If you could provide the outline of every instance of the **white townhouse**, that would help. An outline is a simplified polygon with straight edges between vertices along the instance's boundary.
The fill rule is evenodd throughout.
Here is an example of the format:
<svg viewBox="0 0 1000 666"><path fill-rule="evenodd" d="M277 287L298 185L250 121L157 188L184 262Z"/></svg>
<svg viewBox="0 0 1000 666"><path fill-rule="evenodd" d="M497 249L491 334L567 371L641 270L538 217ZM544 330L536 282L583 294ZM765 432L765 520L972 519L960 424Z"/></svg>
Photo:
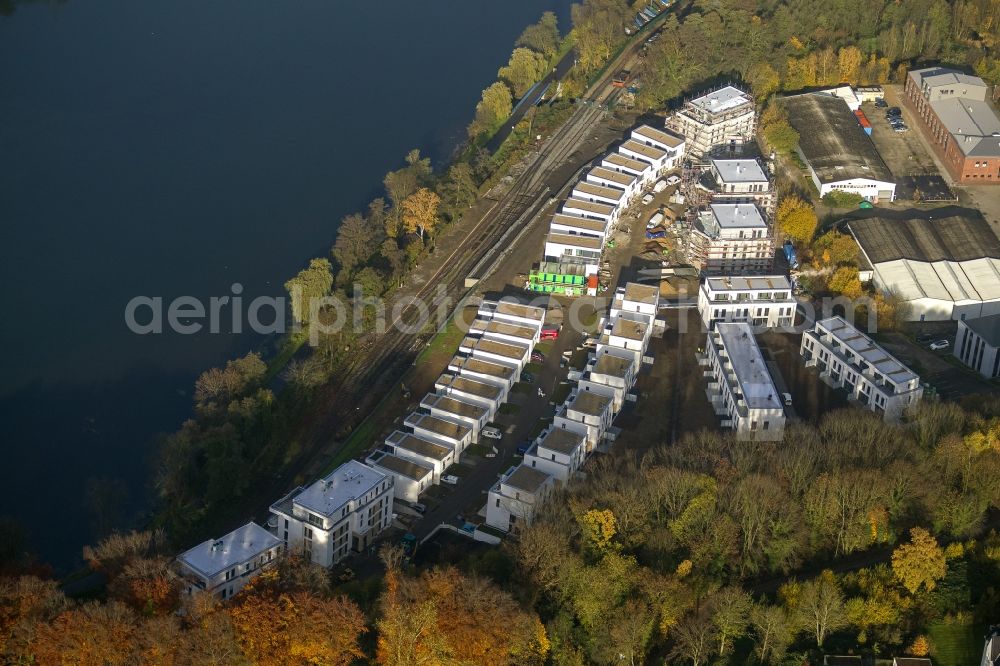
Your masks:
<svg viewBox="0 0 1000 666"><path fill-rule="evenodd" d="M689 250L689 261L708 273L727 273L731 274L764 272L771 269L773 262L773 242L768 225L756 205L748 203L740 204L713 204L707 210L701 213L691 235Z"/></svg>
<svg viewBox="0 0 1000 666"><path fill-rule="evenodd" d="M698 293L698 309L705 327L710 329L716 322L748 322L754 327L788 327L793 325L797 306L789 279L782 275L727 275L704 278Z"/></svg>
<svg viewBox="0 0 1000 666"><path fill-rule="evenodd" d="M770 181L761 164L757 159L712 159L710 171L714 186L714 193L711 200L715 203L754 203L767 213L773 211L774 195Z"/></svg>
<svg viewBox="0 0 1000 666"><path fill-rule="evenodd" d="M580 388L591 387L595 392L612 397L614 413L620 411L624 404L625 396L635 383L638 364L634 356L627 358L617 355L615 348L607 347L602 354L593 355L585 369L583 377L580 381ZM599 386L605 387L602 391Z"/></svg>
<svg viewBox="0 0 1000 666"><path fill-rule="evenodd" d="M210 539L180 554L176 560L177 571L185 582L185 592L190 595L202 592L214 595L223 600L230 598L274 562L281 554L284 546L281 540L256 523L250 522L218 539Z"/></svg>
<svg viewBox="0 0 1000 666"><path fill-rule="evenodd" d="M578 263L584 266L584 275L595 275L599 269L602 250L604 246L604 239L600 237L573 235L550 232L546 238L544 249L544 261L556 262Z"/></svg>
<svg viewBox="0 0 1000 666"><path fill-rule="evenodd" d="M362 552L391 522L394 492L393 477L360 462L352 460L342 465L325 477L305 487L300 486L270 506L270 511L277 520L275 532L287 548L294 551L301 550L307 560L328 568L346 557L351 550Z"/></svg>
<svg viewBox="0 0 1000 666"><path fill-rule="evenodd" d="M986 378L991 379L1000 376L1000 314L980 318L963 320L959 321L953 353L961 362Z"/></svg>
<svg viewBox="0 0 1000 666"><path fill-rule="evenodd" d="M626 203L636 197L641 191L641 181L635 173L613 170L603 166L598 166L590 169L587 173L585 178L589 182L600 186L619 189L625 192Z"/></svg>
<svg viewBox="0 0 1000 666"><path fill-rule="evenodd" d="M816 367L820 372L820 377L835 388L844 388L852 400L883 417L887 421L897 421L907 409L915 407L922 397L923 389L916 374L841 317L835 316L815 322L814 329L803 334L800 348L806 367Z"/></svg>
<svg viewBox="0 0 1000 666"><path fill-rule="evenodd" d="M714 330L708 332L704 356L699 362L711 368L704 373L709 379L707 395L717 415L721 417L722 427L731 429L740 440L779 441L783 438L785 417L782 397L776 388L749 324L743 323L717 323Z"/></svg>
<svg viewBox="0 0 1000 666"><path fill-rule="evenodd" d="M463 377L500 387L507 393L518 379L518 373L513 366L493 362L478 358L456 355L450 362L448 367L449 371Z"/></svg>
<svg viewBox="0 0 1000 666"><path fill-rule="evenodd" d="M465 377L444 373L435 381L435 389L438 393L482 405L495 414L500 405L507 397L506 389L498 385L478 381Z"/></svg>
<svg viewBox="0 0 1000 666"><path fill-rule="evenodd" d="M628 139L618 147L618 152L627 157L649 164L653 175L657 176L668 170L673 162L673 156L670 151L632 139Z"/></svg>
<svg viewBox="0 0 1000 666"><path fill-rule="evenodd" d="M485 338L507 343L532 346L538 342L540 329L535 327L516 324L497 319L490 319L479 317L471 323L468 333L472 335L479 335Z"/></svg>
<svg viewBox="0 0 1000 666"><path fill-rule="evenodd" d="M525 453L522 465L538 470L561 482L566 482L584 462L586 455L585 437L578 433L550 426L538 436L530 449Z"/></svg>
<svg viewBox="0 0 1000 666"><path fill-rule="evenodd" d="M434 471L430 465L415 462L384 450L379 450L372 453L366 458L365 462L376 470L393 478L394 482L394 498L415 503L422 492L435 483Z"/></svg>
<svg viewBox="0 0 1000 666"><path fill-rule="evenodd" d="M529 346L525 345L505 343L479 336L467 335L460 344L459 351L471 357L502 364L507 364L515 368L518 374L529 361L531 350Z"/></svg>
<svg viewBox="0 0 1000 666"><path fill-rule="evenodd" d="M488 409L478 404L461 400L451 396L428 393L420 403L420 407L436 418L461 424L470 428L473 435L472 439L473 443L478 441L478 435L482 428L486 426L492 416Z"/></svg>
<svg viewBox="0 0 1000 666"><path fill-rule="evenodd" d="M660 165L653 164L659 174L680 166L685 153L686 144L684 138L648 125L643 125L631 131L631 140L647 146L656 148L666 152L666 156Z"/></svg>
<svg viewBox="0 0 1000 666"><path fill-rule="evenodd" d="M601 166L611 171L614 171L633 176L637 179L637 189L641 189L652 184L657 179L658 175L649 162L635 159L627 156L618 151L607 155L601 162Z"/></svg>
<svg viewBox="0 0 1000 666"><path fill-rule="evenodd" d="M627 204L627 196L625 191L621 189L602 185L586 180L581 180L576 183L571 193L571 197L577 200L608 204L617 207Z"/></svg>
<svg viewBox="0 0 1000 666"><path fill-rule="evenodd" d="M473 431L471 427L455 421L448 420L431 415L413 412L404 421L404 425L412 430L414 434L424 439L445 444L455 451L455 460L458 461L462 452L472 443Z"/></svg>
<svg viewBox="0 0 1000 666"><path fill-rule="evenodd" d="M539 332L545 321L545 308L516 302L505 298L497 300L487 299L482 302L478 309L478 317L483 318L490 318L519 326L533 328Z"/></svg>
<svg viewBox="0 0 1000 666"><path fill-rule="evenodd" d="M443 444L420 437L414 434L396 430L385 439L385 448L398 457L431 468L433 472L433 482L438 483L444 470L456 462L458 457L452 448Z"/></svg>
<svg viewBox="0 0 1000 666"><path fill-rule="evenodd" d="M622 313L632 313L642 315L651 324L657 313L659 302L659 289L655 286L631 282L617 289L608 314L613 318Z"/></svg>
<svg viewBox="0 0 1000 666"><path fill-rule="evenodd" d="M609 228L617 221L620 211L615 205L596 201L588 199L583 199L572 197L564 201L561 208L561 212L568 215L574 215L604 221Z"/></svg>
<svg viewBox="0 0 1000 666"><path fill-rule="evenodd" d="M555 427L567 429L579 433L585 434L588 453L595 449L601 441L614 419L613 398L588 391L574 390L560 408L555 417L554 422ZM576 422L571 428L569 422Z"/></svg>
<svg viewBox="0 0 1000 666"><path fill-rule="evenodd" d="M551 219L549 229L552 234L561 235L594 237L602 241L606 239L608 231L608 224L604 221L556 212Z"/></svg>
<svg viewBox="0 0 1000 666"><path fill-rule="evenodd" d="M522 464L508 469L488 492L486 524L506 532L517 531L521 525L530 525L537 509L547 498L554 485L554 479L550 475Z"/></svg>

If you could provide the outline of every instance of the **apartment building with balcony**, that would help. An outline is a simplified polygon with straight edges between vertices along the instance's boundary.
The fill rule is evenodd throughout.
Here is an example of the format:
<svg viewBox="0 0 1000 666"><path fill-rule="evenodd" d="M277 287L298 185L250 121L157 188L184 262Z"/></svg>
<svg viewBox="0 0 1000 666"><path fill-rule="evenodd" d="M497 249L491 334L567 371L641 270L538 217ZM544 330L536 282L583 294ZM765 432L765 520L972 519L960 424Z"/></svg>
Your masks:
<svg viewBox="0 0 1000 666"><path fill-rule="evenodd" d="M364 551L391 522L394 493L394 480L392 476L352 459L324 477L307 486L298 487L270 506L275 533L287 549L302 552L306 560L329 568L354 551Z"/></svg>
<svg viewBox="0 0 1000 666"><path fill-rule="evenodd" d="M699 289L697 306L704 325L710 330L716 322L746 322L755 327L788 327L793 325L797 304L792 292L792 286L789 279L782 275L726 275L705 278Z"/></svg>
<svg viewBox="0 0 1000 666"><path fill-rule="evenodd" d="M258 575L272 565L283 552L284 543L259 524L250 522L218 539L210 539L180 554L176 559L176 569L184 583L184 592L189 595L200 593L212 594L222 600L230 598L237 593Z"/></svg>
<svg viewBox="0 0 1000 666"><path fill-rule="evenodd" d="M709 368L703 373L709 380L707 395L724 428L730 429L740 440L779 441L783 438L785 418L782 396L777 390L749 324L742 323L717 323L707 336L704 355L699 358L699 363Z"/></svg>
<svg viewBox="0 0 1000 666"><path fill-rule="evenodd" d="M752 158L746 159L712 159L708 173L706 186L713 192L711 199L713 203L753 203L768 214L773 212L775 197L770 179L759 160Z"/></svg>
<svg viewBox="0 0 1000 666"><path fill-rule="evenodd" d="M707 210L700 213L689 235L688 260L708 274L748 274L769 272L772 268L774 248L769 226L757 206L750 203L732 204L726 203L720 204L712 203Z"/></svg>
<svg viewBox="0 0 1000 666"><path fill-rule="evenodd" d="M836 388L844 388L853 402L879 414L887 421L896 421L909 409L915 407L922 397L923 391L918 375L841 317L835 316L816 322L812 330L804 332L799 350L807 367L815 367L819 370L821 379Z"/></svg>

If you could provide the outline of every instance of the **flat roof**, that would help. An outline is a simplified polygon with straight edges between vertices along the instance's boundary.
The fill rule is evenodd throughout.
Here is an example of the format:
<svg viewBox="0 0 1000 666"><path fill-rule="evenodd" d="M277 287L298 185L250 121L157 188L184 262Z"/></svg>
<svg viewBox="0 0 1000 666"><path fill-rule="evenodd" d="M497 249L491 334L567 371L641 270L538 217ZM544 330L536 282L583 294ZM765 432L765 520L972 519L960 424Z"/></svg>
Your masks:
<svg viewBox="0 0 1000 666"><path fill-rule="evenodd" d="M917 375L878 345L869 337L859 331L840 316L836 316L821 320L817 324L836 336L843 345L849 348L877 371L898 383L903 383L917 379Z"/></svg>
<svg viewBox="0 0 1000 666"><path fill-rule="evenodd" d="M538 470L520 464L508 477L501 482L504 484L530 493L534 493L538 490L550 479L549 475Z"/></svg>
<svg viewBox="0 0 1000 666"><path fill-rule="evenodd" d="M930 105L941 122L952 136L957 147L967 156L993 157L1000 156L1000 121L989 104L982 100L949 98L930 102Z"/></svg>
<svg viewBox="0 0 1000 666"><path fill-rule="evenodd" d="M539 447L548 449L565 455L569 455L583 444L584 440L584 436L574 432L560 428L553 427L539 443Z"/></svg>
<svg viewBox="0 0 1000 666"><path fill-rule="evenodd" d="M609 354L603 354L598 359L594 367L593 372L600 374L623 378L627 376L628 370L632 367L632 363L626 359Z"/></svg>
<svg viewBox="0 0 1000 666"><path fill-rule="evenodd" d="M444 373L437 380L436 384L446 387L465 393L491 400L499 400L501 393L501 389L493 385L481 382L468 378Z"/></svg>
<svg viewBox="0 0 1000 666"><path fill-rule="evenodd" d="M729 276L709 277L706 281L709 287L713 291L780 290L791 290L791 285L789 279L782 275L744 276Z"/></svg>
<svg viewBox="0 0 1000 666"><path fill-rule="evenodd" d="M713 159L712 164L720 179L725 183L767 182L768 179L757 159Z"/></svg>
<svg viewBox="0 0 1000 666"><path fill-rule="evenodd" d="M932 262L941 260L962 261L987 257L1000 258L1000 241L986 220L981 217L968 215L951 215L929 218L921 211L920 216L898 217L876 216L849 220L848 228L872 264L902 259Z"/></svg>
<svg viewBox="0 0 1000 666"><path fill-rule="evenodd" d="M512 302L506 299L502 299L496 302L495 313L531 319L542 322L546 313L544 308Z"/></svg>
<svg viewBox="0 0 1000 666"><path fill-rule="evenodd" d="M430 466L418 464L387 452L381 452L369 458L371 464L376 465L386 470L417 481L421 481L429 475L433 474L433 470Z"/></svg>
<svg viewBox="0 0 1000 666"><path fill-rule="evenodd" d="M869 137L861 127L846 101L838 97L822 94L807 93L783 98L783 103L791 125L800 135L799 149L821 183L825 184L861 178L894 184L894 178Z"/></svg>
<svg viewBox="0 0 1000 666"><path fill-rule="evenodd" d="M570 405L570 409L594 416L600 416L612 401L609 397L588 391L580 391Z"/></svg>
<svg viewBox="0 0 1000 666"><path fill-rule="evenodd" d="M595 250L600 250L603 246L603 240L596 237L566 234L554 232L550 232L547 238L547 242L555 243L569 246Z"/></svg>
<svg viewBox="0 0 1000 666"><path fill-rule="evenodd" d="M620 317L615 320L613 325L611 334L619 337L623 337L635 340L643 340L648 325L645 323Z"/></svg>
<svg viewBox="0 0 1000 666"><path fill-rule="evenodd" d="M610 204L589 201L571 197L563 203L563 211L568 207L609 216L613 214L616 207Z"/></svg>
<svg viewBox="0 0 1000 666"><path fill-rule="evenodd" d="M617 152L608 155L602 160L602 164L607 163L621 168L625 168L642 173L651 167L648 163L635 159Z"/></svg>
<svg viewBox="0 0 1000 666"><path fill-rule="evenodd" d="M716 330L728 355L738 382L744 400L750 409L782 409L782 402L749 324L742 322L737 323L716 323Z"/></svg>
<svg viewBox="0 0 1000 666"><path fill-rule="evenodd" d="M421 438L411 433L396 430L390 436L386 438L386 442L391 444L397 447L405 449L419 455L436 460L441 461L448 457L452 452L450 448Z"/></svg>
<svg viewBox="0 0 1000 666"><path fill-rule="evenodd" d="M522 360L528 351L528 347L513 344L490 339L468 336L463 341L462 346L481 351L516 360Z"/></svg>
<svg viewBox="0 0 1000 666"><path fill-rule="evenodd" d="M488 413L487 408L478 404L470 403L462 401L455 397L436 394L428 394L421 402L421 406L428 409L432 408L439 409L445 412L472 419L479 420Z"/></svg>
<svg viewBox="0 0 1000 666"><path fill-rule="evenodd" d="M632 135L647 140L672 148L676 148L684 144L684 139L675 135L648 125L642 125L632 131Z"/></svg>
<svg viewBox="0 0 1000 666"><path fill-rule="evenodd" d="M535 329L525 326L521 326L511 323L500 321L492 318L486 325L485 330L488 332L507 335L528 340L533 340L537 332Z"/></svg>
<svg viewBox="0 0 1000 666"><path fill-rule="evenodd" d="M250 522L218 539L209 539L179 555L178 560L206 578L211 578L234 566L248 561L277 546L283 542L267 530L254 522Z"/></svg>
<svg viewBox="0 0 1000 666"><path fill-rule="evenodd" d="M654 160L659 160L667 155L666 151L658 148L641 143L634 139L629 139L622 144L620 149L628 150L635 153L639 154Z"/></svg>
<svg viewBox="0 0 1000 666"><path fill-rule="evenodd" d="M460 440L467 436L471 431L471 427L439 418L429 414L412 413L405 421L405 424L411 427L418 427L455 440Z"/></svg>
<svg viewBox="0 0 1000 666"><path fill-rule="evenodd" d="M550 224L559 224L567 227L583 229L589 231L604 233L607 229L607 221L599 220L561 213L554 214Z"/></svg>
<svg viewBox="0 0 1000 666"><path fill-rule="evenodd" d="M711 211L720 229L759 228L764 228L768 226L754 203L710 204Z"/></svg>
<svg viewBox="0 0 1000 666"><path fill-rule="evenodd" d="M1000 314L983 317L964 321L965 325L985 341L989 346L996 347L1000 347Z"/></svg>
<svg viewBox="0 0 1000 666"><path fill-rule="evenodd" d="M633 174L625 173L620 171L616 171L602 166L592 168L588 173L588 176L593 176L600 179L610 181L618 184L624 187L628 187L635 183L638 177Z"/></svg>
<svg viewBox="0 0 1000 666"><path fill-rule="evenodd" d="M967 74L958 70L939 67L929 67L910 71L909 76L923 88L925 86L933 88L944 86L958 85L973 86L983 88L987 88L986 84L980 77Z"/></svg>
<svg viewBox="0 0 1000 666"><path fill-rule="evenodd" d="M732 86L727 86L718 90L710 92L704 95L691 100L688 103L704 111L715 113L719 113L733 109L745 104L751 103L748 95L742 91Z"/></svg>
<svg viewBox="0 0 1000 666"><path fill-rule="evenodd" d="M509 366L484 360L479 358L457 356L452 359L451 364L458 368L506 380L512 379L514 372L514 368Z"/></svg>
<svg viewBox="0 0 1000 666"><path fill-rule="evenodd" d="M574 187L574 195L577 191L594 196L608 198L619 201L625 197L625 192L621 189L601 185L584 180L580 180Z"/></svg>
<svg viewBox="0 0 1000 666"><path fill-rule="evenodd" d="M318 514L329 517L339 510L350 501L363 496L375 488L386 479L386 475L358 461L350 460L342 465L325 477L314 482L293 498L294 504Z"/></svg>
<svg viewBox="0 0 1000 666"><path fill-rule="evenodd" d="M624 295L624 299L629 301L650 304L654 304L658 303L659 293L659 287L630 282L625 285Z"/></svg>

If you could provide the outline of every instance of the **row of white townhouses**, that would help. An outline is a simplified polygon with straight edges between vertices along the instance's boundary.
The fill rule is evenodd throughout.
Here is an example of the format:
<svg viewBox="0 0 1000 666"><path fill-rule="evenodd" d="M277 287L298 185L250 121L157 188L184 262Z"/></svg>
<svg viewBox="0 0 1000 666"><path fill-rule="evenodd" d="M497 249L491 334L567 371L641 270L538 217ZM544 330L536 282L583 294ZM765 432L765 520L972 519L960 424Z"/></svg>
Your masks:
<svg viewBox="0 0 1000 666"><path fill-rule="evenodd" d="M582 275L588 277L588 292L596 295L596 279L606 241L615 229L622 213L643 191L651 187L662 174L679 166L685 153L685 142L681 137L647 125L632 130L628 138L612 153L603 158L599 165L591 168L574 186L569 196L551 220L543 251L543 262L553 267L553 275Z"/></svg>
<svg viewBox="0 0 1000 666"><path fill-rule="evenodd" d="M535 439L520 464L507 470L489 491L485 524L505 532L514 531L531 521L537 509L557 486L571 478L603 441L613 440L615 433L612 423L630 396L652 335L659 303L659 287L630 283L617 290L607 316L601 321L601 331L585 368L577 374L576 385L562 405L558 407L552 424Z"/></svg>

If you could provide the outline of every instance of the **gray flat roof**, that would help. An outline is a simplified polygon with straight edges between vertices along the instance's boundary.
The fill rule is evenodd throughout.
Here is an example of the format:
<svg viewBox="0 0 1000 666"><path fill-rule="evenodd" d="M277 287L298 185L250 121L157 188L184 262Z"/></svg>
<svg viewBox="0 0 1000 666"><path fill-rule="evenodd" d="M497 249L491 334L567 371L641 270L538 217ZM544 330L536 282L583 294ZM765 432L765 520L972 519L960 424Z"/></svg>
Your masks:
<svg viewBox="0 0 1000 666"><path fill-rule="evenodd" d="M912 217L894 218L878 216L849 220L848 228L872 264L876 264L901 259L930 262L941 261L965 261L982 258L1000 258L1000 241L984 218L964 215L949 215L928 219L924 217Z"/></svg>
<svg viewBox="0 0 1000 666"><path fill-rule="evenodd" d="M710 209L721 230L722 229L755 228L767 228L766 223L755 204L751 203L741 203L723 204L711 204Z"/></svg>
<svg viewBox="0 0 1000 666"><path fill-rule="evenodd" d="M616 188L601 185L587 181L581 179L574 187L574 192L579 191L594 196L608 198L618 201L624 198L625 194L624 190Z"/></svg>
<svg viewBox="0 0 1000 666"><path fill-rule="evenodd" d="M638 160L617 152L612 153L605 157L602 163L607 163L622 168L626 168L635 171L643 172L651 167L648 163Z"/></svg>
<svg viewBox="0 0 1000 666"><path fill-rule="evenodd" d="M629 301L650 304L655 304L658 302L659 290L657 286L639 284L639 283L630 282L625 285L624 299Z"/></svg>
<svg viewBox="0 0 1000 666"><path fill-rule="evenodd" d="M313 512L325 516L331 516L348 502L364 495L374 489L386 478L384 474L354 459L343 464L324 478L314 482L293 498L294 504Z"/></svg>
<svg viewBox="0 0 1000 666"><path fill-rule="evenodd" d="M877 151L870 138L860 126L856 117L842 98L821 94L808 93L783 98L783 103L791 125L800 135L799 150L823 184L859 178L894 183L894 178Z"/></svg>
<svg viewBox="0 0 1000 666"><path fill-rule="evenodd" d="M471 427L439 418L429 414L424 414L412 413L405 421L406 425L413 427L418 427L455 440L461 440L471 432Z"/></svg>
<svg viewBox="0 0 1000 666"><path fill-rule="evenodd" d="M602 166L598 166L590 170L589 174L597 178L613 182L625 187L631 186L637 179L636 175L613 170Z"/></svg>
<svg viewBox="0 0 1000 666"><path fill-rule="evenodd" d="M645 323L619 317L615 321L612 327L612 335L628 338L634 340L642 340L648 327Z"/></svg>
<svg viewBox="0 0 1000 666"><path fill-rule="evenodd" d="M438 377L437 384L462 392L491 400L495 400L499 399L501 392L500 388L490 384L479 382L469 378L457 376L446 373Z"/></svg>
<svg viewBox="0 0 1000 666"><path fill-rule="evenodd" d="M943 86L961 85L987 88L986 84L980 77L970 75L954 69L935 67L909 71L910 77L922 87L925 86L933 88Z"/></svg>
<svg viewBox="0 0 1000 666"><path fill-rule="evenodd" d="M634 139L629 139L622 144L621 148L644 156L654 160L659 160L667 155L666 151L652 146L645 145Z"/></svg>
<svg viewBox="0 0 1000 666"><path fill-rule="evenodd" d="M561 213L553 214L551 223L584 230L604 233L607 229L607 224L604 220L599 220Z"/></svg>
<svg viewBox="0 0 1000 666"><path fill-rule="evenodd" d="M254 522L250 522L218 539L210 539L182 553L177 559L206 578L211 578L236 565L249 561L270 549L280 545L282 541L273 535L267 530Z"/></svg>
<svg viewBox="0 0 1000 666"><path fill-rule="evenodd" d="M595 364L593 372L622 378L626 376L628 371L631 367L632 363L626 359L605 353L601 356Z"/></svg>
<svg viewBox="0 0 1000 666"><path fill-rule="evenodd" d="M561 428L552 428L539 443L540 447L552 450L565 455L569 455L580 446L583 444L584 436Z"/></svg>
<svg viewBox="0 0 1000 666"><path fill-rule="evenodd" d="M505 298L497 302L496 307L496 313L526 318L540 321L544 321L545 309L541 307L512 302Z"/></svg>
<svg viewBox="0 0 1000 666"><path fill-rule="evenodd" d="M533 494L549 480L549 475L535 469L526 466L522 464L517 467L507 478L503 480L504 484Z"/></svg>
<svg viewBox="0 0 1000 666"><path fill-rule="evenodd" d="M841 317L837 316L818 321L816 325L821 326L837 337L843 345L849 348L880 373L889 377L895 382L903 383L917 378L917 375L878 345L870 338L858 330Z"/></svg>
<svg viewBox="0 0 1000 666"><path fill-rule="evenodd" d="M716 330L722 339L724 347L731 362L745 402L750 409L773 409L782 407L778 392L771 377L750 326L744 322L738 323L716 323Z"/></svg>
<svg viewBox="0 0 1000 666"><path fill-rule="evenodd" d="M767 177L758 161L754 159L713 159L712 164L723 183L768 182Z"/></svg>
<svg viewBox="0 0 1000 666"><path fill-rule="evenodd" d="M550 232L547 238L548 242L594 250L600 250L603 246L603 242L600 238L587 236L564 234L556 232Z"/></svg>
<svg viewBox="0 0 1000 666"><path fill-rule="evenodd" d="M536 329L526 326L522 326L493 319L486 324L485 331L507 335L528 340L533 340L536 333Z"/></svg>
<svg viewBox="0 0 1000 666"><path fill-rule="evenodd" d="M611 402L611 398L588 391L580 391L569 407L572 409L593 416L600 416Z"/></svg>
<svg viewBox="0 0 1000 666"><path fill-rule="evenodd" d="M463 341L462 346L472 349L494 354L515 360L522 360L528 351L528 347L502 342L496 340L467 336Z"/></svg>
<svg viewBox="0 0 1000 666"><path fill-rule="evenodd" d="M715 113L720 113L734 109L744 104L748 104L750 100L747 94L732 86L727 86L691 100L688 103L704 111Z"/></svg>
<svg viewBox="0 0 1000 666"><path fill-rule="evenodd" d="M568 207L609 216L613 214L615 206L609 204L584 200L571 197L564 202L563 207L564 211Z"/></svg>
<svg viewBox="0 0 1000 666"><path fill-rule="evenodd" d="M1000 347L1000 314L993 315L964 321L965 325L979 336L988 344L993 347Z"/></svg>
<svg viewBox="0 0 1000 666"><path fill-rule="evenodd" d="M429 466L416 463L386 452L381 452L370 457L371 464L378 466L416 481L422 480L433 473L433 469Z"/></svg>
<svg viewBox="0 0 1000 666"><path fill-rule="evenodd" d="M460 369L464 369L481 374L508 380L512 378L515 371L513 367L488 361L478 358L457 356L452 360L451 364Z"/></svg>
<svg viewBox="0 0 1000 666"><path fill-rule="evenodd" d="M421 406L428 409L432 408L439 409L448 413L477 420L481 419L488 411L486 407L480 405L462 401L454 397L435 394L428 394L421 402Z"/></svg>
<svg viewBox="0 0 1000 666"><path fill-rule="evenodd" d="M957 147L967 156L995 157L1000 155L1000 121L989 104L979 100L950 98L931 102L930 105L942 123L952 136Z"/></svg>
<svg viewBox="0 0 1000 666"><path fill-rule="evenodd" d="M785 276L781 275L757 276L735 276L708 277L707 281L709 288L713 291L772 290L791 290L790 280Z"/></svg>
<svg viewBox="0 0 1000 666"><path fill-rule="evenodd" d="M386 438L387 442L393 445L407 450L422 456L440 461L445 459L452 451L450 448L421 438L411 433L396 430L390 436Z"/></svg>
<svg viewBox="0 0 1000 666"><path fill-rule="evenodd" d="M684 143L684 139L664 131L648 125L643 125L633 130L632 134L668 147L673 148L678 147Z"/></svg>

